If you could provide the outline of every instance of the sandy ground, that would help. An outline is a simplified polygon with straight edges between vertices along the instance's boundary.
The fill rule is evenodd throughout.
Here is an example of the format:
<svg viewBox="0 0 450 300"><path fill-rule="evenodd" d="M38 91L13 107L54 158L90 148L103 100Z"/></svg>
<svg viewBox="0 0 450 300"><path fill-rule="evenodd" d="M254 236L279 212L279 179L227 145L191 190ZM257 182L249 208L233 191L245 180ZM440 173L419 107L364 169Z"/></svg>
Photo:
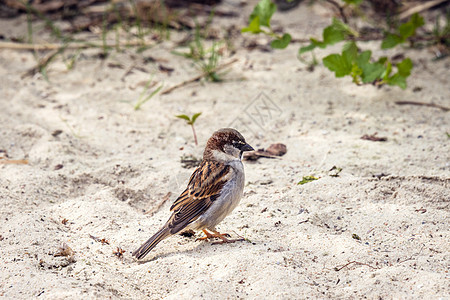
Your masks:
<svg viewBox="0 0 450 300"><path fill-rule="evenodd" d="M0 297L13 299L166 298L170 299L353 298L386 299L395 298L446 299L450 296L449 277L449 206L450 196L449 113L433 107L395 105L395 101L421 101L450 106L450 59L433 62L429 50L401 50L413 60L416 67L405 91L392 87L355 86L349 79L337 79L320 65L313 73L295 59L299 44L291 45L287 50L267 52L242 48L243 38L235 39L236 55L223 58L222 63L237 57L222 83L200 82L178 89L167 95L157 95L136 112L132 106L150 77L168 87L198 75L198 71L190 61L170 53L182 33L174 32L169 41L138 54L132 49L120 53L114 52L105 60L98 59L98 50L84 50L72 70L68 70L60 57L48 69L49 83L39 75L21 78L35 63L32 53L0 49L0 148L13 160L27 159L29 164L0 164ZM218 226L221 231L244 237L249 241L217 246L191 237L175 236L164 241L141 262L134 260L130 254L167 220L171 203L182 192L193 169L183 168L179 157L190 154L200 158L206 141L213 131L230 125L238 129L256 149L276 142L284 143L289 151L280 159L265 159L245 163L246 176L245 194L238 208ZM296 38L319 34L329 20L322 10L302 4L298 10L275 16L274 24L286 26ZM1 34L8 36L27 33L24 18L0 21ZM194 145L191 129L173 115L203 112L196 124L200 145ZM150 56L175 69L171 75L158 71L158 63L143 61ZM251 8L249 4L241 17L221 20L242 27ZM388 141L376 142L359 139L362 135L376 133ZM56 256L64 243L74 251L72 256ZM305 185L297 185L304 175L321 178ZM169 199L153 215L149 213L169 194ZM330 176L332 166L343 168L338 177ZM128 69L134 64L144 67L148 72ZM125 250L121 259L114 254L118 247ZM331 49L317 52L319 58L330 53ZM90 236L109 241L106 245ZM376 49L376 42L365 47ZM262 37L247 37L260 42Z"/></svg>

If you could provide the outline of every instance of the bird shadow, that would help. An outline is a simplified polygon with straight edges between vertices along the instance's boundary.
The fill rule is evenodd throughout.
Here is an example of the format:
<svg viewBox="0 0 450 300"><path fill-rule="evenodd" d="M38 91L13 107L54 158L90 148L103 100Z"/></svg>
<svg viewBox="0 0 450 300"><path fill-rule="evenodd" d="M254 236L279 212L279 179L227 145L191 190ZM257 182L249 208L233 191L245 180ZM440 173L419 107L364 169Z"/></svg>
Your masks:
<svg viewBox="0 0 450 300"><path fill-rule="evenodd" d="M178 255L183 254L189 256L196 256L199 254L205 252L202 250L208 250L212 248L218 249L218 247L223 247L224 251L229 251L235 248L237 244L245 243L249 243L254 245L256 244L242 238L233 243L220 243L209 241L200 241L196 245L189 249L179 250L171 250L170 252L158 253L151 257L146 258L142 260L134 260L135 263L139 264L146 264L155 261L159 259L169 258ZM190 237L189 240L193 240ZM165 245L160 245L163 247Z"/></svg>

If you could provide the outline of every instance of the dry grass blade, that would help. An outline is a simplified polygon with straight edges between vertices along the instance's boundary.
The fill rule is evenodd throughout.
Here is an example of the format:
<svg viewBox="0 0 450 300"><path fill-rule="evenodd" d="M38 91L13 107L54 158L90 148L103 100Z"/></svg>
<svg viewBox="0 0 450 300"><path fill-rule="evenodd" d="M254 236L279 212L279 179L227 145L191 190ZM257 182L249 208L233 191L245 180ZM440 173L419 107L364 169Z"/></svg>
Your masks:
<svg viewBox="0 0 450 300"><path fill-rule="evenodd" d="M408 9L398 15L398 19L401 20L406 19L412 15L416 13L419 13L423 11L431 8L438 5L446 2L450 0L434 0L432 1L424 1L418 5Z"/></svg>
<svg viewBox="0 0 450 300"><path fill-rule="evenodd" d="M161 92L161 95L169 94L170 93L174 90L184 86L191 83L195 82L208 75L207 73L201 73L203 74L194 77L188 80L184 81ZM209 72L216 72L227 67L232 64L238 61L238 60L239 59L235 58L230 61L221 65L218 66Z"/></svg>
<svg viewBox="0 0 450 300"><path fill-rule="evenodd" d="M0 159L0 164L27 164L29 163L28 160L4 160Z"/></svg>
<svg viewBox="0 0 450 300"><path fill-rule="evenodd" d="M378 267L374 267L368 264L356 261L351 261L347 263L340 267L335 267L334 270L338 272L339 271L351 265L351 264L367 266L372 269L379 269Z"/></svg>
<svg viewBox="0 0 450 300"><path fill-rule="evenodd" d="M59 53L59 50L55 50L49 53L41 59L39 61L37 65L26 72L21 76L22 79L29 76L32 76L37 73L48 65L53 58Z"/></svg>
<svg viewBox="0 0 450 300"><path fill-rule="evenodd" d="M59 43L37 44L24 43L8 42L0 42L0 49L26 50L34 50L38 51L47 50L76 49L98 48L109 47L131 47L138 46L147 47L154 46L154 42L150 43L146 43L141 40L137 41L117 42L97 43L86 42L84 43L77 43L65 44Z"/></svg>

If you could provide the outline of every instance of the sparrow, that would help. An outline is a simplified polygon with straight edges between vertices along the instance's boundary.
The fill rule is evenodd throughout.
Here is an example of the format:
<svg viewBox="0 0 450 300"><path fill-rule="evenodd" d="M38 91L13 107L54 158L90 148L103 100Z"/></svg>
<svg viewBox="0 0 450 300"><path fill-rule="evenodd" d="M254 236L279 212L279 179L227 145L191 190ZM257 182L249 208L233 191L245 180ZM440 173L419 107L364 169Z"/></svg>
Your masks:
<svg viewBox="0 0 450 300"><path fill-rule="evenodd" d="M255 151L237 130L230 128L223 128L213 133L207 142L201 164L190 177L187 188L175 201L171 207L172 215L162 228L131 254L138 259L144 258L159 242L172 235L188 230L202 230L206 236L197 240L203 240L213 238L220 238L222 243L231 243L237 241L228 239L226 234L219 233L215 228L239 203L243 193L245 177L242 159L244 151Z"/></svg>

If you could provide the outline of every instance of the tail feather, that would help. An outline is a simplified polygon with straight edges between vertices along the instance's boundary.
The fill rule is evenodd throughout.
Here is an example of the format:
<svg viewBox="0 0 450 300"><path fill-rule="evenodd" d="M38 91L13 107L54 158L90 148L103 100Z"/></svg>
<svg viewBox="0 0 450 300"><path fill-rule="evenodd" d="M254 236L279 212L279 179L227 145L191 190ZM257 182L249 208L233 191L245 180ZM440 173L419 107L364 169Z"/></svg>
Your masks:
<svg viewBox="0 0 450 300"><path fill-rule="evenodd" d="M137 258L137 259L141 259L145 257L157 244L167 237L171 235L169 228L165 227L163 227L136 250L131 254Z"/></svg>

